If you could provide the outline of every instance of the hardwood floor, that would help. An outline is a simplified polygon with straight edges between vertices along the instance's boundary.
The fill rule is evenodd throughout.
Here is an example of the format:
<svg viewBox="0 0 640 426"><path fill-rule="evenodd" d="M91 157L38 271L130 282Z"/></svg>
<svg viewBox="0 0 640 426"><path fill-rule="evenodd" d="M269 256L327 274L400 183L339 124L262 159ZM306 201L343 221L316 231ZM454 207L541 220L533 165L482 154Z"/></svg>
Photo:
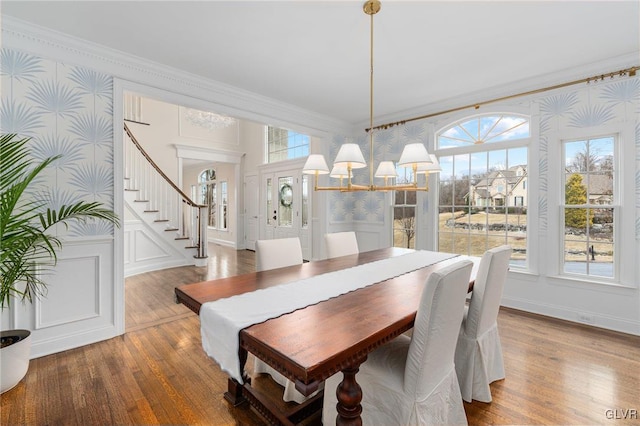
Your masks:
<svg viewBox="0 0 640 426"><path fill-rule="evenodd" d="M64 352L32 360L26 377L19 385L1 396L0 425L95 425L128 424L262 425L260 417L245 406L234 408L222 398L228 378L201 349L199 318L185 307L173 303L174 285L253 271L255 254L212 245L209 268L178 268L130 277L126 283L126 335ZM593 328L503 308L498 316L507 378L491 385L494 402L488 404L475 402L465 405L469 425L511 424L546 425L640 424L640 337Z"/></svg>

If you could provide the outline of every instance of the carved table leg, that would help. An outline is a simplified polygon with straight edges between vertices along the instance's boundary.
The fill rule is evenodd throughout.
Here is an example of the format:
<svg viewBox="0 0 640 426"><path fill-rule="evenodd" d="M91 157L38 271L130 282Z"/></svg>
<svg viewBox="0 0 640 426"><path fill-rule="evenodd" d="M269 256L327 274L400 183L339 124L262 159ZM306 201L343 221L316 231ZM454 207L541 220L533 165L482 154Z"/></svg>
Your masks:
<svg viewBox="0 0 640 426"><path fill-rule="evenodd" d="M243 385L234 379L230 377L228 380L228 390L224 393L224 398L232 404L232 405L237 406L247 401L243 394ZM246 373L244 369L248 357L248 353L245 349L239 348L239 356L240 368L242 372L242 378L245 383L250 383L251 381L250 377Z"/></svg>
<svg viewBox="0 0 640 426"><path fill-rule="evenodd" d="M366 360L366 358L361 360L357 363L350 367L342 370L344 377L342 382L338 385L337 392L338 402L336 406L338 414L336 420L336 425L341 426L345 425L362 426L362 421L360 415L362 411L362 407L360 403L362 399L362 390L360 386L356 381L356 375L359 370L359 365Z"/></svg>

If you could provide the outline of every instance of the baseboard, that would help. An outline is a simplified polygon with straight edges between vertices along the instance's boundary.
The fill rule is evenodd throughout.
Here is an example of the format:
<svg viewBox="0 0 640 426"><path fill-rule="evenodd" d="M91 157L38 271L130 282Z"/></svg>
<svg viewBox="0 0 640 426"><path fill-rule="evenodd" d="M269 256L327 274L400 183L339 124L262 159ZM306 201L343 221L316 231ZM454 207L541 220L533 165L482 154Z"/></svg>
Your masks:
<svg viewBox="0 0 640 426"><path fill-rule="evenodd" d="M640 336L640 321L633 321L606 315L601 313L575 310L561 306L557 306L549 304L533 303L526 300L514 298L507 298L503 297L501 305L506 307L533 313L600 328L616 331L633 335Z"/></svg>

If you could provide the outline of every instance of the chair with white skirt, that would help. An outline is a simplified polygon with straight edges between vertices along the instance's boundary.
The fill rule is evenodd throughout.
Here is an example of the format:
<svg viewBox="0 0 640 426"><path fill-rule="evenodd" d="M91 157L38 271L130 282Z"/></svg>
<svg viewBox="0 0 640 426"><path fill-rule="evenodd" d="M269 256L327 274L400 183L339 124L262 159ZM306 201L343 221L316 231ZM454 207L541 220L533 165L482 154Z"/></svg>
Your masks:
<svg viewBox="0 0 640 426"><path fill-rule="evenodd" d="M428 425L439 424L450 425L467 424L466 417L454 365L454 353L473 263L467 259L431 273L423 289L414 324L413 337L401 335L370 353L366 361L361 364L356 379L362 390L362 423L366 425ZM323 424L334 424L337 413L336 408L337 398L335 390L343 378L343 373L337 373L326 380L323 409Z"/></svg>
<svg viewBox="0 0 640 426"><path fill-rule="evenodd" d="M325 241L327 249L327 257L331 258L360 253L359 250L355 232L351 231L347 231L345 232L329 233L325 235Z"/></svg>
<svg viewBox="0 0 640 426"><path fill-rule="evenodd" d="M485 252L481 260L468 307L465 311L458 339L455 356L455 364L463 399L468 402L475 400L483 402L492 402L489 383L505 378L504 364L500 340L497 325L497 318L504 285L506 280L512 248L508 245L504 245Z"/></svg>
<svg viewBox="0 0 640 426"><path fill-rule="evenodd" d="M303 262L302 251L299 238L295 237L293 238L287 238L256 241L255 249L256 257L256 270L261 271L302 264ZM265 373L270 375L273 380L285 388L283 396L283 401L293 401L300 403L314 395L306 397L296 390L294 383L289 380L276 370L261 360L256 357L254 363L254 375Z"/></svg>
<svg viewBox="0 0 640 426"><path fill-rule="evenodd" d="M256 270L259 271L274 269L289 266L303 264L303 259L301 246L299 238L294 237L292 238L286 238L266 240L258 240L255 245L256 261Z"/></svg>

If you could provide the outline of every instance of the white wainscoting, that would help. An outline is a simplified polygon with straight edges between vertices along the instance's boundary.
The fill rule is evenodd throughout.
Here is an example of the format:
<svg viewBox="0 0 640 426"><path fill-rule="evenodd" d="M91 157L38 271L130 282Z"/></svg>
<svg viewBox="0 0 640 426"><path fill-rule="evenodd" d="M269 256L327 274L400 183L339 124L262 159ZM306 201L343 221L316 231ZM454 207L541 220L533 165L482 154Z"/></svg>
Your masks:
<svg viewBox="0 0 640 426"><path fill-rule="evenodd" d="M126 220L124 228L124 272L126 277L146 272L163 269L193 264L185 256L149 230L145 223L139 220Z"/></svg>
<svg viewBox="0 0 640 426"><path fill-rule="evenodd" d="M115 337L119 334L116 318L116 310L114 292L114 246L113 237L103 237L64 241L63 248L59 253L56 270L44 276L48 285L46 294L31 304L22 304L19 300L15 300L10 319L3 316L3 328L22 328L32 330L32 340L31 359Z"/></svg>

